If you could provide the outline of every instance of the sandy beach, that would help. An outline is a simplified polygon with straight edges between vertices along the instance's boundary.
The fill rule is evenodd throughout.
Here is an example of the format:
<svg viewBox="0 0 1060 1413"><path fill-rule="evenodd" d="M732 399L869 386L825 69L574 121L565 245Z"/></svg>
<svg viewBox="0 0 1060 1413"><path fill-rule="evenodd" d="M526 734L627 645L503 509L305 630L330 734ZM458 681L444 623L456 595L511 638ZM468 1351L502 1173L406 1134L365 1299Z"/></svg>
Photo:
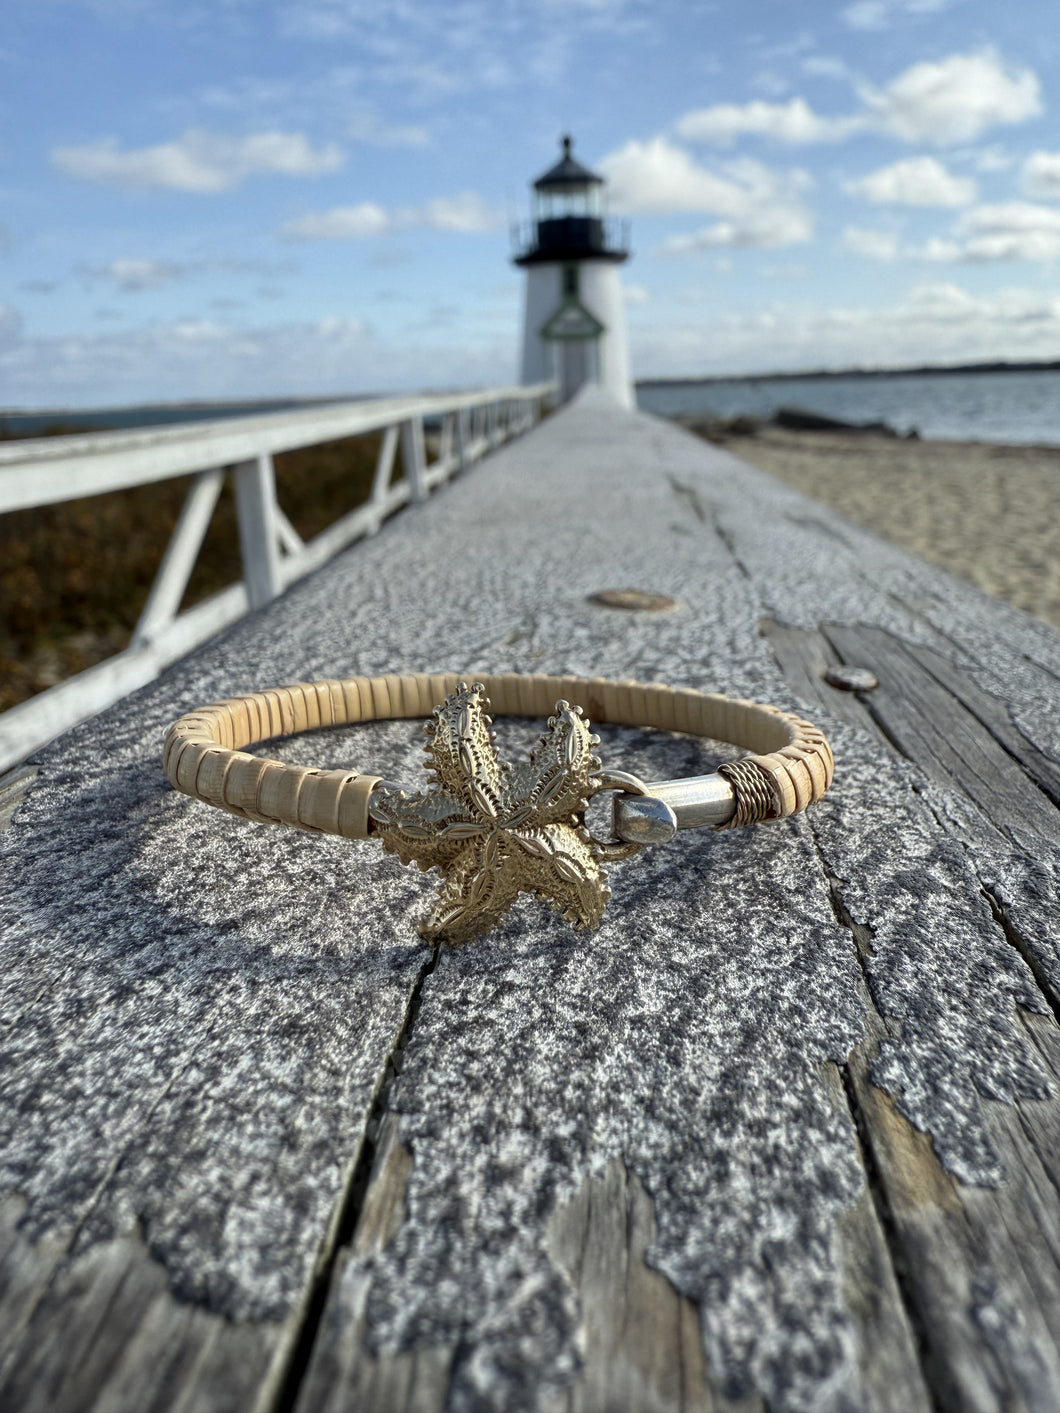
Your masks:
<svg viewBox="0 0 1060 1413"><path fill-rule="evenodd" d="M878 534L1060 628L1060 448L992 445L986 443L899 439L872 435L825 432L794 432L766 426L755 435L727 437L726 448Z"/></svg>

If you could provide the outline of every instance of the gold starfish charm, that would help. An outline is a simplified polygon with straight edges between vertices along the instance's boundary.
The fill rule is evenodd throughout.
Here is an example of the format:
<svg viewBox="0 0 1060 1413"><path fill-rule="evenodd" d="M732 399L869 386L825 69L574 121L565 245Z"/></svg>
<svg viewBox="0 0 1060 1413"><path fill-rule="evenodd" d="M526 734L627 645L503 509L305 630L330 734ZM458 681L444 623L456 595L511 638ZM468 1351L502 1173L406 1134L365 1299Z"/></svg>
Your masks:
<svg viewBox="0 0 1060 1413"><path fill-rule="evenodd" d="M588 799L595 791L589 774L601 767L591 750L598 743L580 709L560 700L527 764L514 767L497 759L483 686L459 684L425 728L430 740L425 748L434 782L425 792L413 795L382 785L371 796L373 828L405 864L415 860L421 869L440 868L445 879L432 912L419 926L429 940L461 943L495 926L523 891L540 895L576 927L596 927L610 894L600 862L601 850L592 840L582 820Z"/></svg>

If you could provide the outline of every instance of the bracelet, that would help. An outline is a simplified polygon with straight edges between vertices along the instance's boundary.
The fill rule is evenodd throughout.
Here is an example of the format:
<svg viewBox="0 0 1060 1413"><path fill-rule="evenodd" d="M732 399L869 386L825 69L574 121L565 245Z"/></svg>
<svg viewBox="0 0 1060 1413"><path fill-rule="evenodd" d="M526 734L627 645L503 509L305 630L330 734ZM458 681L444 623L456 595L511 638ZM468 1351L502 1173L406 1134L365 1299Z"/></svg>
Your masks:
<svg viewBox="0 0 1060 1413"><path fill-rule="evenodd" d="M596 927L610 894L602 865L672 838L679 828L730 828L785 818L819 799L832 781L833 756L825 736L808 722L771 706L698 691L607 679L511 674L484 676L471 687L453 674L419 674L303 683L221 701L181 717L167 732L162 762L170 782L183 792L245 818L359 839L376 836L404 862L441 870L444 879L438 900L419 930L431 942L460 943L496 925L522 891L538 894L577 927ZM427 716L429 787L420 793L358 771L308 769L246 753L242 748L268 739L333 725ZM648 783L626 772L602 769L588 721L656 728L726 741L754 752L705 776ZM513 766L497 759L488 708L498 715L548 716L548 728L525 763ZM612 840L592 836L584 819L589 800L601 791L614 791Z"/></svg>

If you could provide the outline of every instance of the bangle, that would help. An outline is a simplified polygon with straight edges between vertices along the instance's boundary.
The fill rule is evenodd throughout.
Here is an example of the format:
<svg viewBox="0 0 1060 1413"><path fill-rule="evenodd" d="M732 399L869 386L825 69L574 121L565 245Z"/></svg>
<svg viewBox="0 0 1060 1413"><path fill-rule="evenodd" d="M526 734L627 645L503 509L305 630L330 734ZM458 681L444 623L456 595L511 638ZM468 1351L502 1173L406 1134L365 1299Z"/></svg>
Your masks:
<svg viewBox="0 0 1060 1413"><path fill-rule="evenodd" d="M485 676L470 686L453 674L419 674L303 683L221 701L181 717L167 732L162 764L177 789L244 818L361 839L376 836L404 862L442 871L439 900L419 929L430 942L460 943L496 925L522 891L538 894L577 927L596 927L610 893L602 865L672 838L679 828L730 828L785 818L819 799L831 783L834 759L826 738L814 725L774 707L697 691L608 679L509 674ZM417 792L358 771L307 769L246 753L242 748L271 738L334 725L427 716L429 787ZM626 772L602 769L588 721L654 728L725 740L753 752L709 775L649 784ZM548 716L548 728L525 763L513 766L497 759L488 708L498 715ZM595 839L585 824L585 810L594 794L613 790L613 839Z"/></svg>

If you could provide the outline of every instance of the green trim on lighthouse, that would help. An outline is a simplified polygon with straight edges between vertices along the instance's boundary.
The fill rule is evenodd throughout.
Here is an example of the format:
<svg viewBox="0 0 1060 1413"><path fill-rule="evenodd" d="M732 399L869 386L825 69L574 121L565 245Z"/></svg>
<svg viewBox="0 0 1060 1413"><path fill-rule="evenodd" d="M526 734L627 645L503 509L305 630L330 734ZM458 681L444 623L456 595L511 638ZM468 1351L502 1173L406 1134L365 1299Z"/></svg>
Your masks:
<svg viewBox="0 0 1060 1413"><path fill-rule="evenodd" d="M582 340L599 337L604 331L605 327L575 296L564 301L539 330L541 337L550 340Z"/></svg>

